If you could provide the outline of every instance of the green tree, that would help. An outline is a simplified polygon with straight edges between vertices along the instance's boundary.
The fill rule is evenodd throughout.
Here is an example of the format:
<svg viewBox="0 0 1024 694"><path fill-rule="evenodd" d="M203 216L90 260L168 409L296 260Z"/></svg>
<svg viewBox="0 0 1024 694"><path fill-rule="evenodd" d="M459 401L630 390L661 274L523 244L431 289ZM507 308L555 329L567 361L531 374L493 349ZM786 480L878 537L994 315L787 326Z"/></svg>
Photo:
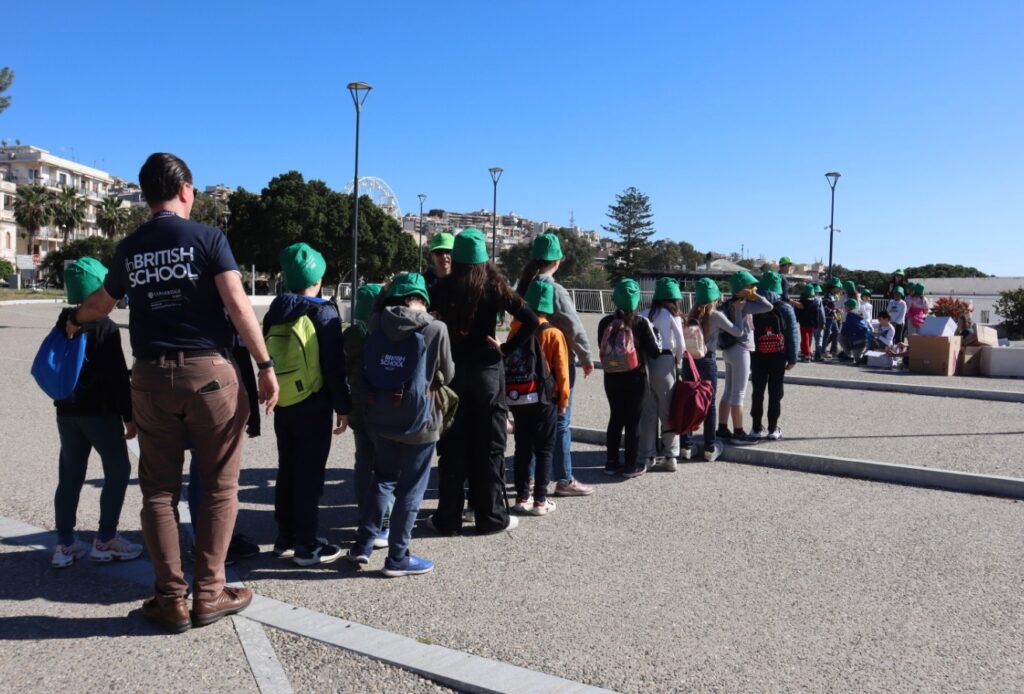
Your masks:
<svg viewBox="0 0 1024 694"><path fill-rule="evenodd" d="M197 192L192 210L190 215L190 219L199 223L219 228L224 228L228 210L228 206L209 195Z"/></svg>
<svg viewBox="0 0 1024 694"><path fill-rule="evenodd" d="M608 217L612 220L610 224L603 226L605 230L618 236L618 249L609 256L606 268L614 278L632 275L639 266L638 262L642 253L649 245L649 237L655 232L649 197L634 187L629 187L621 194L617 195L615 204L609 206Z"/></svg>
<svg viewBox="0 0 1024 694"><path fill-rule="evenodd" d="M40 273L53 280L57 288L63 288L63 278L65 261L72 261L85 256L93 257L109 267L117 244L115 240L100 236L92 236L69 242L59 249L48 253L40 264Z"/></svg>
<svg viewBox="0 0 1024 694"><path fill-rule="evenodd" d="M151 212L146 206L132 206L127 209L125 228L129 234L151 218Z"/></svg>
<svg viewBox="0 0 1024 694"><path fill-rule="evenodd" d="M929 264L921 266L911 267L904 268L907 277L922 278L940 278L963 277L971 278L976 277L987 277L990 276L973 267L941 263L939 264Z"/></svg>
<svg viewBox="0 0 1024 694"><path fill-rule="evenodd" d="M71 186L64 186L53 200L53 222L62 229L64 245L69 242L74 232L84 224L87 204L86 200Z"/></svg>
<svg viewBox="0 0 1024 694"><path fill-rule="evenodd" d="M564 227L549 230L559 237L563 255L558 274L561 283L566 286L579 286L580 279L588 274L589 270L593 265L595 254L594 249L586 239L582 237L573 229Z"/></svg>
<svg viewBox="0 0 1024 694"><path fill-rule="evenodd" d="M1024 339L1024 286L1016 289L1000 292L1000 298L995 305L996 312L1003 318L1008 338L1012 340Z"/></svg>
<svg viewBox="0 0 1024 694"><path fill-rule="evenodd" d="M11 262L6 259L0 258L0 279L4 279L10 276L15 274L15 270L14 266Z"/></svg>
<svg viewBox="0 0 1024 694"><path fill-rule="evenodd" d="M531 258L532 243L520 243L502 250L500 255L499 262L502 271L505 275L508 281L514 288Z"/></svg>
<svg viewBox="0 0 1024 694"><path fill-rule="evenodd" d="M129 208L123 207L120 199L112 197L107 197L102 202L97 211L97 224L108 238L114 238L128 232Z"/></svg>
<svg viewBox="0 0 1024 694"><path fill-rule="evenodd" d="M1 96L12 84L15 74L9 67L3 67L0 71L0 113L6 110L9 106L11 102L11 96Z"/></svg>
<svg viewBox="0 0 1024 694"><path fill-rule="evenodd" d="M23 235L28 238L28 246L30 253L34 240L40 229L53 222L53 193L40 185L18 186L14 207L15 219L17 224L24 229Z"/></svg>

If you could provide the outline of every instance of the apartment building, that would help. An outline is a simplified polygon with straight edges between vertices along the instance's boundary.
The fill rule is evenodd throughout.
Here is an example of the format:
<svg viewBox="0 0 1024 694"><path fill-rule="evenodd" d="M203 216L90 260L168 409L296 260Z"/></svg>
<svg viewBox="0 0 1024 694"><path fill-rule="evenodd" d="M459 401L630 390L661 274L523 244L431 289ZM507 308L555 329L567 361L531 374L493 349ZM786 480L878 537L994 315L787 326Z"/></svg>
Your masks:
<svg viewBox="0 0 1024 694"><path fill-rule="evenodd" d="M74 238L81 238L101 233L96 223L96 216L100 202L111 193L116 179L107 172L54 155L46 150L29 145L4 146L0 152L0 183L7 184L2 188L3 204L0 216L0 251L7 257L6 229L7 213L13 222L13 201L18 186L29 185L41 185L56 192L67 186L74 188L87 202L85 218L82 228L74 231ZM50 251L59 248L63 241L63 231L51 225L40 230L29 247L29 240L21 237L21 233L14 233L14 253L33 256L37 263ZM16 191L9 192L12 184ZM8 194L12 198L8 207Z"/></svg>
<svg viewBox="0 0 1024 694"><path fill-rule="evenodd" d="M12 182L0 179L0 257L9 261L14 264L17 251L18 230L14 217L14 201L16 194L16 185Z"/></svg>

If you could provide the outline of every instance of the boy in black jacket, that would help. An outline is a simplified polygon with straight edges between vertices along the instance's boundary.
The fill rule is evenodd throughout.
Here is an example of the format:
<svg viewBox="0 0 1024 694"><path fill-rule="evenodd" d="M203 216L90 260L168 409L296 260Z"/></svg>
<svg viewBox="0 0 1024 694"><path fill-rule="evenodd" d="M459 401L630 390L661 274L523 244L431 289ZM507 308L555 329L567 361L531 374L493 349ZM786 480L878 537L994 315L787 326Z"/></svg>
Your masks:
<svg viewBox="0 0 1024 694"><path fill-rule="evenodd" d="M319 498L323 490L326 463L330 452L332 431L336 435L346 431L351 402L346 376L340 317L336 304L318 297L326 264L322 255L305 243L296 243L283 250L279 256L287 292L275 298L264 320L264 332L281 386L281 395L274 413L274 428L277 439L279 467L275 490L275 519L278 525L278 537L273 551L280 558L291 558L297 566L310 566L333 562L342 555L342 549L317 538ZM318 362L294 373L285 361L289 354L295 354L295 345L289 346L289 335L308 327L310 322L316 333L304 347L305 354L318 353Z"/></svg>
<svg viewBox="0 0 1024 694"><path fill-rule="evenodd" d="M131 471L125 440L135 437L136 431L132 416L129 376L126 366L118 326L110 319L106 317L82 327L86 342L86 356L75 390L69 398L55 402L58 432L60 438L59 479L54 501L58 540L50 564L56 568L66 568L89 552L93 561L129 560L137 558L142 552L142 545L131 542L117 534L117 527ZM101 493L99 530L90 550L75 538L76 513L90 453L93 448L100 454L104 475L104 485ZM108 269L94 258L82 257L65 270L65 284L69 303L79 304L102 284Z"/></svg>

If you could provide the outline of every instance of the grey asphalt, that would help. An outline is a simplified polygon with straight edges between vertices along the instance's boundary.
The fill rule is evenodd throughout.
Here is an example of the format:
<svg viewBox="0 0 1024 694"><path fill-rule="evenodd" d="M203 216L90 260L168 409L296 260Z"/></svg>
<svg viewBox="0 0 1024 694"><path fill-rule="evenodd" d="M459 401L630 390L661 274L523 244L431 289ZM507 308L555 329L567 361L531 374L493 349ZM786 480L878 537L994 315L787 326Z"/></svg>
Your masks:
<svg viewBox="0 0 1024 694"><path fill-rule="evenodd" d="M519 530L490 537L437 538L418 526L411 549L438 562L432 575L395 580L378 578L383 556L375 555L367 572L340 564L304 571L265 554L235 567L241 579L261 595L448 647L620 691L878 691L936 690L1020 691L1024 686L1020 615L1024 613L1024 504L1005 500L722 463L685 465L675 474L651 474L629 482L605 477L600 448L576 446L577 476L599 487L593 498L559 500L555 514L524 519ZM223 689L206 667L222 662L235 691L252 685L228 623L176 637L158 635L135 614L144 590L94 581L79 567L56 574L42 554L5 546L0 557L20 556L0 581L1 647L31 648L30 673L50 673L44 661L54 650L40 616L87 622L59 645L80 688L98 689L111 680L88 667L94 658L106 657L113 637L135 667L129 682L162 682L167 690ZM0 307L0 389L9 395L4 434L6 469L0 516L50 528L57 445L51 405L27 377L28 363L55 310ZM272 642L295 690L346 691L345 683L393 682L392 690L435 686L408 675L268 630ZM246 442L238 527L268 548L274 537L272 502L275 454L270 420L264 420L265 436ZM784 404L795 420L806 390L807 418L824 417L830 425L852 416L862 434L897 412L919 417L921 402L942 398L865 393L865 401L821 401L827 388L793 387ZM351 541L356 517L351 492L351 437L338 437L329 463L320 524L334 541ZM965 446L937 449L935 464L949 468L952 458L1009 456L1018 466L1023 454L998 448L997 436L954 437ZM574 420L583 425L605 418L599 373L582 384ZM79 512L80 526L89 533L97 521L99 461L92 468ZM122 516L124 531L138 539L139 490L131 486ZM0 667L0 690L21 676L23 665L7 658ZM935 414L950 432L964 401ZM801 443L796 421L786 419L787 446ZM432 482L422 516L437 502ZM885 448L879 440L861 439L873 452ZM159 658L166 650L180 666L174 669Z"/></svg>

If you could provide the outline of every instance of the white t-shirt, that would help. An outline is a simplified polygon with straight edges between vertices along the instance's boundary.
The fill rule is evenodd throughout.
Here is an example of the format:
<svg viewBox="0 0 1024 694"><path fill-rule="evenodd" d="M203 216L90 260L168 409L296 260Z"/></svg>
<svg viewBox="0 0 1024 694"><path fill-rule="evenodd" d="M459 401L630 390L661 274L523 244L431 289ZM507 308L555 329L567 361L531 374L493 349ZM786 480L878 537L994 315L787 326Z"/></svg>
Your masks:
<svg viewBox="0 0 1024 694"><path fill-rule="evenodd" d="M870 300L861 300L860 305L861 311L863 316L866 321L870 323L872 321L873 311L873 306Z"/></svg>
<svg viewBox="0 0 1024 694"><path fill-rule="evenodd" d="M661 340L662 349L671 351L676 360L681 358L685 349L684 337L681 318L677 316L673 316L669 310L661 308L651 321Z"/></svg>
<svg viewBox="0 0 1024 694"><path fill-rule="evenodd" d="M882 346L887 347L892 345L895 335L895 328L891 323L885 327L878 322L875 332L876 339Z"/></svg>
<svg viewBox="0 0 1024 694"><path fill-rule="evenodd" d="M889 302L888 311L892 323L900 324L904 324L906 316L907 306L905 301L901 299L894 299Z"/></svg>

